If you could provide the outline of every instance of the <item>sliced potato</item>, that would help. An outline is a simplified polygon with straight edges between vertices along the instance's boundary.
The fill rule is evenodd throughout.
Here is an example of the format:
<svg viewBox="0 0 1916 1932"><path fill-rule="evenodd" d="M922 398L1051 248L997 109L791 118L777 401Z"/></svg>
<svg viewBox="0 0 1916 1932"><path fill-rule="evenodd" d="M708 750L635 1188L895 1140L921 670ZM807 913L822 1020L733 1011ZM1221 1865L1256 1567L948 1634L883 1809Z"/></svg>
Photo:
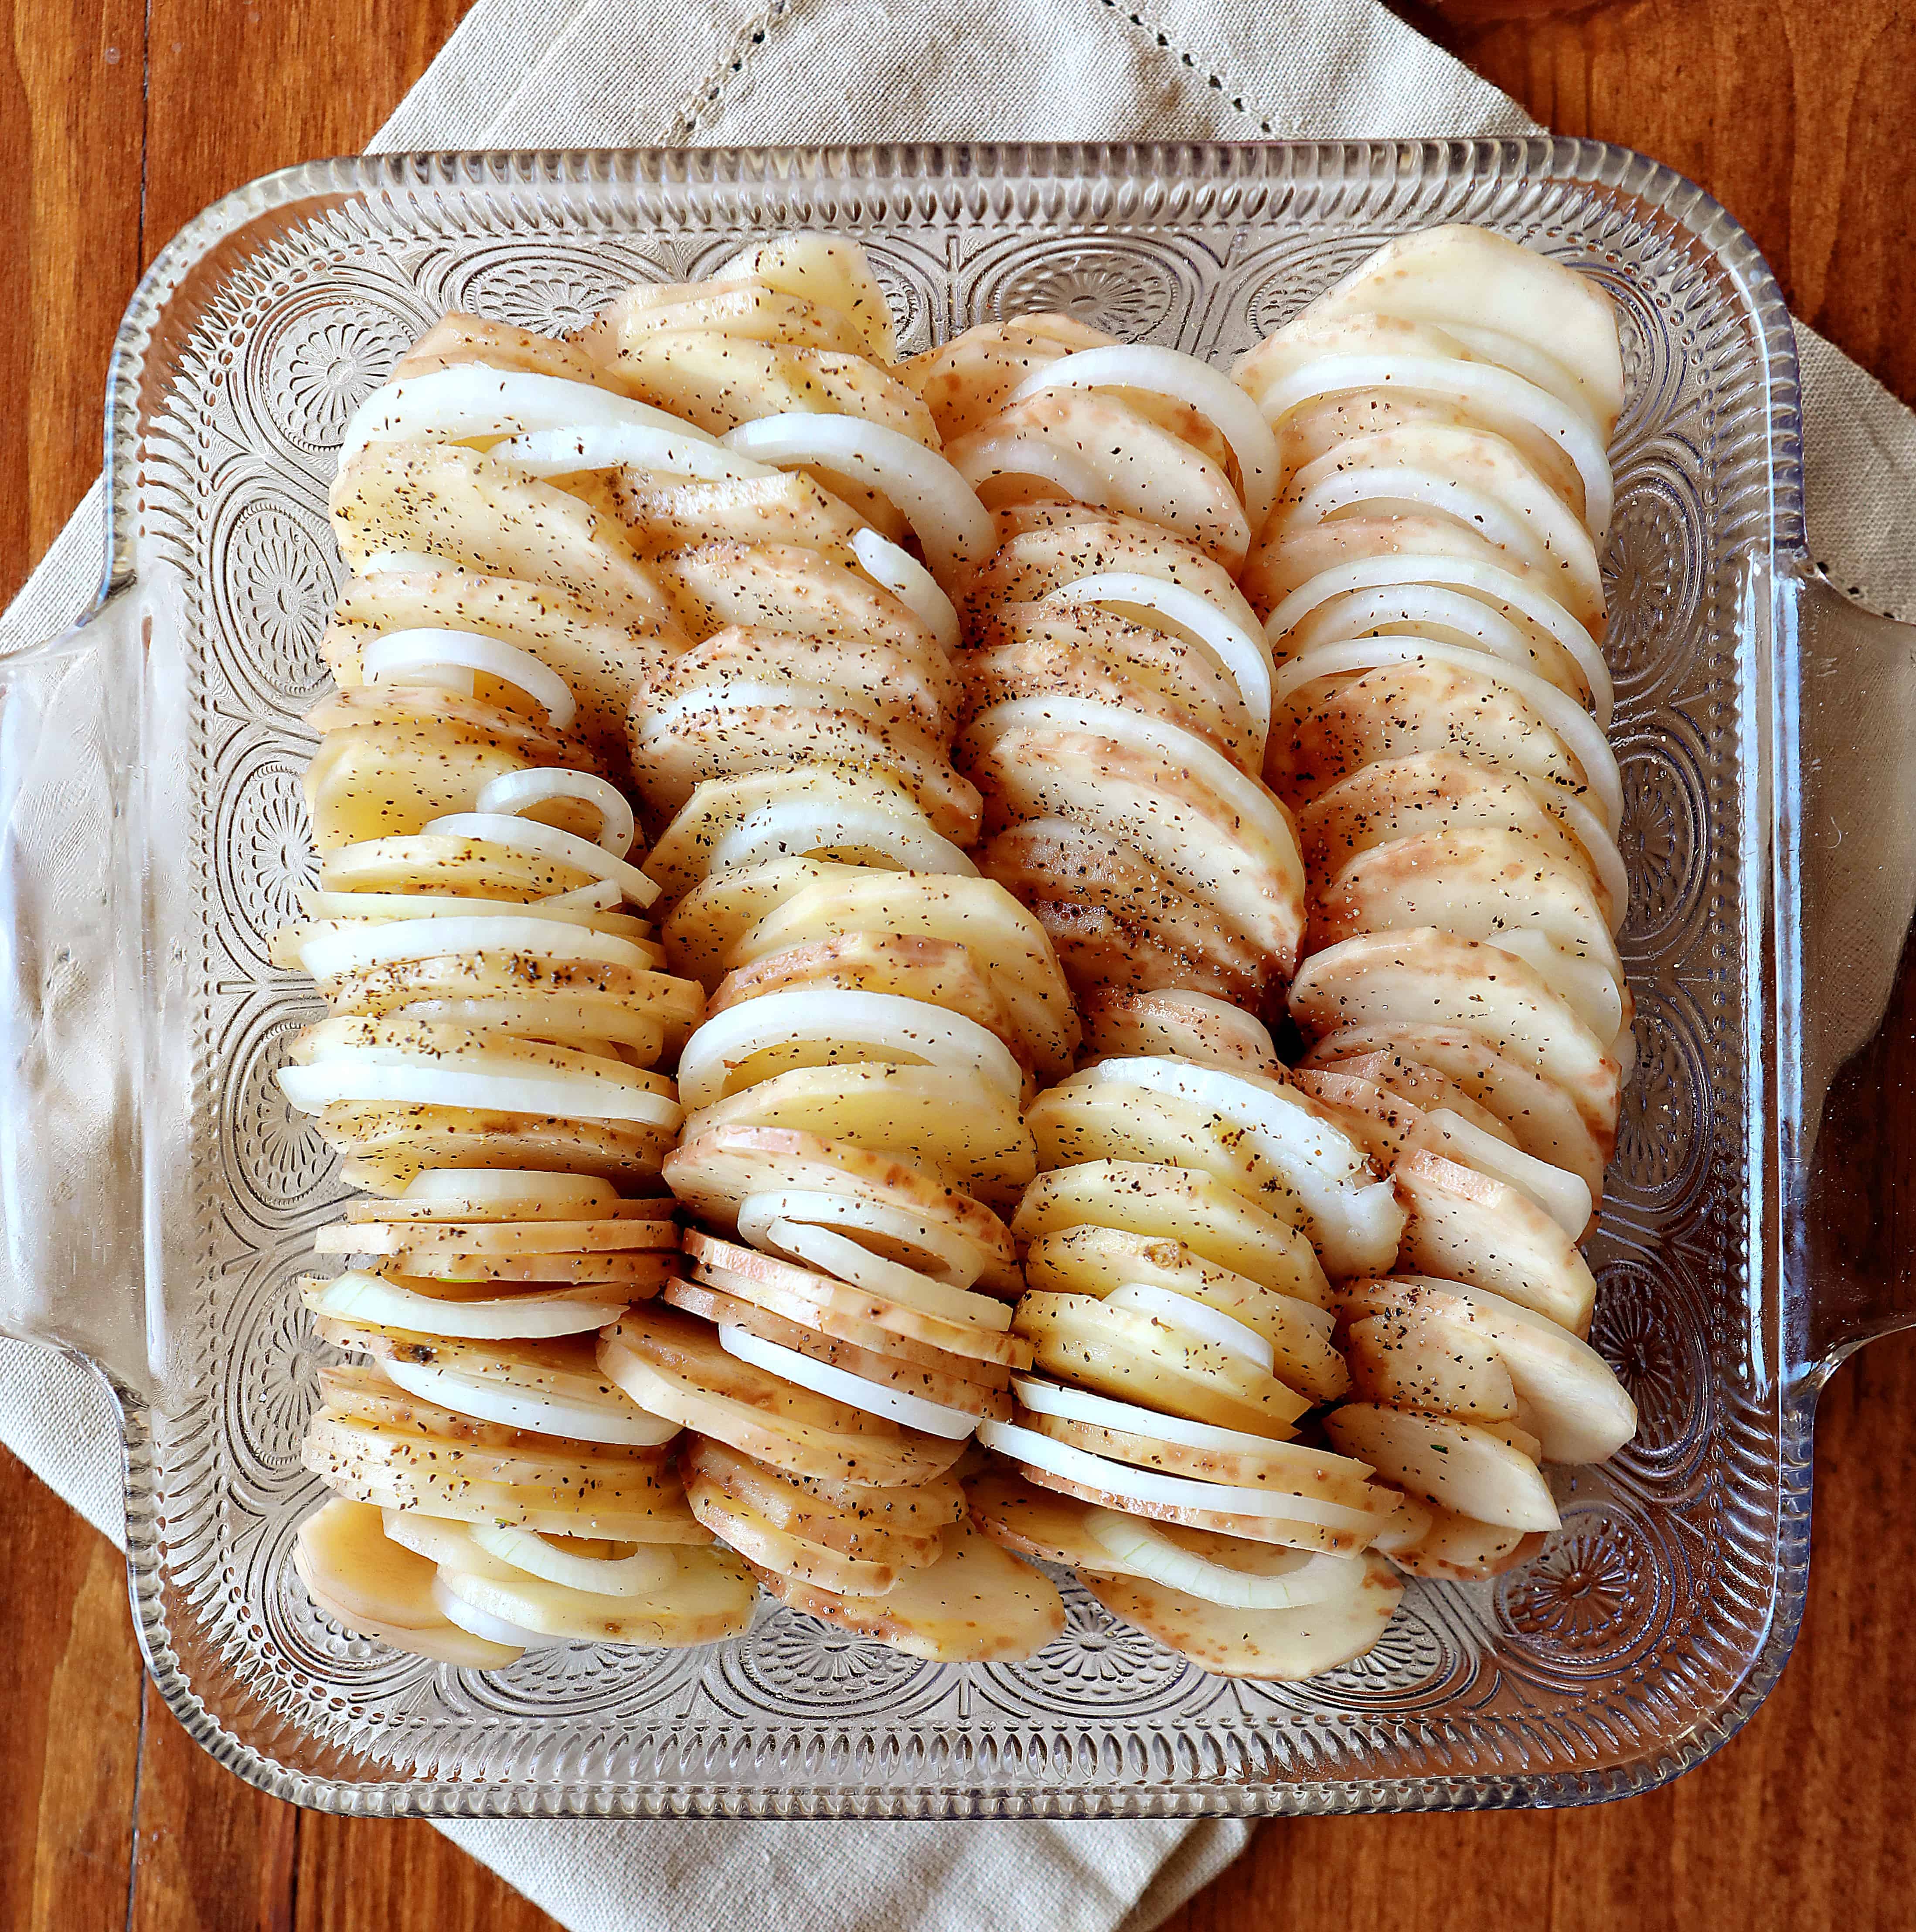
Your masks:
<svg viewBox="0 0 1916 1932"><path fill-rule="evenodd" d="M966 1520L943 1532L943 1553L936 1564L908 1574L885 1596L873 1598L836 1595L761 1572L765 1586L788 1603L842 1628L878 1639L910 1654L941 1662L1017 1661L1035 1655L1065 1629L1064 1602L1047 1578L1010 1556Z"/></svg>
<svg viewBox="0 0 1916 1932"><path fill-rule="evenodd" d="M492 1110L377 1102L343 1102L329 1106L318 1118L321 1134L343 1156L342 1178L349 1185L379 1194L398 1195L422 1171L443 1167L542 1169L585 1172L635 1190L656 1183L673 1138L670 1131L621 1122L562 1119Z"/></svg>
<svg viewBox="0 0 1916 1932"><path fill-rule="evenodd" d="M1325 1421L1326 1431L1340 1451L1369 1462L1380 1480L1456 1514L1523 1531L1552 1531L1560 1526L1557 1508L1533 1460L1491 1428L1354 1402L1338 1408Z"/></svg>
<svg viewBox="0 0 1916 1932"><path fill-rule="evenodd" d="M1255 1016L1212 996L1170 988L1141 993L1095 992L1083 1001L1086 1058L1165 1055L1182 1057L1232 1070L1274 1075L1282 1071L1268 1029Z"/></svg>
<svg viewBox="0 0 1916 1932"><path fill-rule="evenodd" d="M1372 1315L1351 1322L1346 1335L1346 1354L1356 1400L1470 1421L1498 1422L1515 1418L1518 1407L1509 1371L1494 1347L1407 1312Z"/></svg>
<svg viewBox="0 0 1916 1932"><path fill-rule="evenodd" d="M1090 1454L1137 1468L1231 1486L1263 1488L1326 1500L1350 1509L1369 1510L1377 1501L1365 1466L1302 1443L1269 1440L1259 1448L1215 1448L1185 1442L1152 1427L1142 1409L1133 1430L1027 1410L1019 1419L1038 1433Z"/></svg>
<svg viewBox="0 0 1916 1932"><path fill-rule="evenodd" d="M748 1502L768 1522L822 1546L905 1568L920 1568L935 1561L941 1552L940 1532L965 1513L964 1492L952 1474L905 1490L872 1488L808 1479L755 1461L709 1438L689 1437L683 1456L687 1477L701 1478L726 1495Z"/></svg>
<svg viewBox="0 0 1916 1932"><path fill-rule="evenodd" d="M1276 1610L1242 1609L1215 1605L1141 1577L1086 1574L1086 1586L1106 1607L1216 1675L1267 1680L1295 1680L1311 1677L1364 1654L1380 1639L1402 1595L1402 1588L1381 1557L1365 1556L1362 1581L1356 1592L1302 1608ZM1237 1567L1255 1570L1256 1558L1249 1549L1233 1559Z"/></svg>
<svg viewBox="0 0 1916 1932"><path fill-rule="evenodd" d="M712 1478L693 1471L686 1476L687 1496L693 1511L708 1530L761 1571L770 1571L817 1589L879 1598L896 1586L903 1573L896 1563L853 1554L812 1540L769 1520L748 1501L727 1493Z"/></svg>
<svg viewBox="0 0 1916 1932"><path fill-rule="evenodd" d="M1490 1578L1513 1569L1542 1550L1548 1539L1543 1532L1482 1522L1445 1510L1431 1508L1429 1523L1416 1538L1387 1552L1391 1562L1410 1575L1436 1580L1473 1581Z"/></svg>

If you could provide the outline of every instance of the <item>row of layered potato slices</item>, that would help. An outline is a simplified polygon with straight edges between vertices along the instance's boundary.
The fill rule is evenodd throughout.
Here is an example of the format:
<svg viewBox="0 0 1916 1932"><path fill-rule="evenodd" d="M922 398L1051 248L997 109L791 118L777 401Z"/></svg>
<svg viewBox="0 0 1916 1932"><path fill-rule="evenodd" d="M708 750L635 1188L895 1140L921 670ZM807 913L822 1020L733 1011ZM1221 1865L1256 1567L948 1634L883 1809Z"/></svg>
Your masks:
<svg viewBox="0 0 1916 1932"><path fill-rule="evenodd" d="M320 874L275 958L311 976L327 1005L280 1076L365 1193L320 1234L306 1306L337 1350L303 1453L334 1496L303 1525L296 1564L319 1607L351 1631L480 1669L572 1640L690 1646L746 1630L758 1588L831 1623L938 1660L1028 1657L1063 1630L1061 1564L1115 1613L1215 1672L1302 1678L1373 1645L1410 1576L1478 1579L1521 1562L1559 1522L1542 1465L1604 1459L1634 1432L1631 1401L1587 1340L1595 1287L1584 1258L1629 1062L1630 999L1613 936L1625 905L1599 574L1622 370L1608 304L1578 274L1486 232L1449 227L1393 242L1224 374L1045 314L987 324L901 360L883 292L854 244L800 235L753 248L698 284L636 287L568 341L454 314L422 339L348 424L330 507L349 574L325 644L335 680L305 784ZM1267 1025L1287 1014L1307 1048L1287 1069Z"/></svg>

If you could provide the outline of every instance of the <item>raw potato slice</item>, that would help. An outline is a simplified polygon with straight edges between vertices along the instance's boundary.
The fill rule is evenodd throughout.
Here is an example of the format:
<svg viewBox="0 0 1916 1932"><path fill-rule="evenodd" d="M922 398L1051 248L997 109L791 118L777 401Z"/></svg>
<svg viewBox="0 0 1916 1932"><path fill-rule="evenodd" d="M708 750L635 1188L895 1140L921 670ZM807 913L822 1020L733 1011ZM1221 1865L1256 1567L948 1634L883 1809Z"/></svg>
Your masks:
<svg viewBox="0 0 1916 1932"><path fill-rule="evenodd" d="M590 874L566 862L488 841L440 833L424 833L374 838L332 849L321 860L319 884L323 892L434 892L529 902L550 894L575 891L594 883Z"/></svg>
<svg viewBox="0 0 1916 1932"><path fill-rule="evenodd" d="M380 1512L365 1504L335 1498L300 1525L293 1559L295 1570L320 1611L353 1631L434 1661L480 1670L504 1668L524 1653L471 1634L446 1620L431 1600L434 1565L385 1539Z"/></svg>
<svg viewBox="0 0 1916 1932"><path fill-rule="evenodd" d="M1241 501L1223 469L1212 458L1116 399L1079 390L1056 390L1009 407L950 444L944 454L988 505L1005 496L1002 482L1032 479L1078 500L1146 521L1189 540L1232 572L1243 564L1251 536Z"/></svg>
<svg viewBox="0 0 1916 1932"><path fill-rule="evenodd" d="M680 1282L663 1297L671 1305L723 1327L737 1326L772 1343L842 1370L846 1372L938 1406L1009 1420L1014 1406L1008 1392L986 1388L956 1372L961 1365L947 1357L948 1366L929 1366L890 1353L871 1351L829 1336L710 1286Z"/></svg>
<svg viewBox="0 0 1916 1932"><path fill-rule="evenodd" d="M689 1438L684 1458L687 1479L702 1480L728 1497L749 1504L766 1522L819 1546L902 1568L923 1568L941 1554L941 1532L965 1514L964 1492L951 1475L910 1490L887 1490L809 1482L745 1456L709 1438L695 1436Z"/></svg>
<svg viewBox="0 0 1916 1932"><path fill-rule="evenodd" d="M1107 345L1116 339L1062 314L1038 313L994 323L981 324L898 365L896 373L922 397L932 411L941 437L949 443L996 414L1005 406L1014 390L1032 369L1078 350Z"/></svg>
<svg viewBox="0 0 1916 1932"><path fill-rule="evenodd" d="M442 1562L438 1571L441 1590L482 1613L530 1631L564 1641L611 1642L653 1648L687 1648L741 1635L751 1626L755 1592L750 1572L734 1556L712 1548L691 1548L677 1553L677 1575L650 1600L600 1596L524 1573L475 1550L455 1563Z"/></svg>
<svg viewBox="0 0 1916 1932"><path fill-rule="evenodd" d="M519 1168L529 1167L586 1172L631 1189L656 1184L672 1137L668 1131L623 1122L587 1120L484 1109L376 1102L344 1102L329 1106L319 1118L321 1135L344 1156L341 1177L350 1186L385 1195L400 1194L421 1172L443 1167Z"/></svg>
<svg viewBox="0 0 1916 1932"><path fill-rule="evenodd" d="M1596 1287L1587 1264L1569 1234L1532 1202L1510 1185L1434 1155L1411 1152L1399 1162L1395 1175L1399 1192L1409 1210L1402 1248L1402 1262L1410 1270L1486 1288L1549 1318L1579 1337L1587 1334Z"/></svg>
<svg viewBox="0 0 1916 1932"><path fill-rule="evenodd" d="M364 840L422 831L430 820L447 813L471 809L479 791L493 779L537 764L564 762L556 753L542 760L493 741L473 728L428 718L413 726L362 724L329 732L303 778L303 789L316 850L323 854Z"/></svg>
<svg viewBox="0 0 1916 1932"><path fill-rule="evenodd" d="M1008 1662L1029 1659L1063 1632L1066 1619L1063 1601L1050 1580L1010 1556L966 1520L943 1532L943 1553L937 1564L907 1574L887 1594L876 1598L837 1596L761 1572L761 1581L783 1600L839 1628L878 1639L907 1654L938 1662Z"/></svg>
<svg viewBox="0 0 1916 1932"><path fill-rule="evenodd" d="M847 1552L810 1540L770 1522L748 1502L726 1493L712 1480L694 1472L687 1476L687 1496L693 1510L707 1528L759 1570L770 1571L817 1589L878 1597L892 1590L904 1573L897 1564Z"/></svg>
<svg viewBox="0 0 1916 1932"><path fill-rule="evenodd" d="M602 756L623 761L626 713L630 692L665 660L689 642L673 625L635 626L615 621L550 585L449 567L384 571L350 578L342 589L320 648L340 686L348 688L362 682L361 658L365 646L377 635L410 628L450 628L499 639L525 651L563 677L580 707L574 728Z"/></svg>
<svg viewBox="0 0 1916 1932"><path fill-rule="evenodd" d="M743 546L778 545L812 549L843 568L856 566L855 537L865 525L845 504L803 474L776 472L764 476L715 479L688 478L626 465L606 475L607 494L641 555L693 548L712 542Z"/></svg>
<svg viewBox="0 0 1916 1932"><path fill-rule="evenodd" d="M1176 989L1164 989L1137 993L1095 992L1083 1001L1086 1058L1182 1057L1231 1070L1278 1076L1282 1072L1268 1028L1253 1016L1212 996Z"/></svg>
<svg viewBox="0 0 1916 1932"><path fill-rule="evenodd" d="M623 1320L605 1333L599 1356L605 1372L641 1406L782 1468L878 1486L907 1484L941 1474L958 1458L963 1444L922 1435L787 1382L728 1354L709 1325L672 1310L654 1308Z"/></svg>
<svg viewBox="0 0 1916 1932"><path fill-rule="evenodd" d="M453 445L391 442L371 444L345 466L330 488L329 501L343 555L356 568L375 552L427 553L476 572L552 586L579 604L645 634L675 623L670 604L616 521L569 494L471 449Z"/></svg>
<svg viewBox="0 0 1916 1932"><path fill-rule="evenodd" d="M725 963L735 970L803 944L856 931L930 938L968 946L985 962L1040 1076L1050 1080L1069 1070L1079 1038L1078 1021L1055 952L1043 928L1004 887L993 880L872 871L848 867L836 869L782 900L742 939Z"/></svg>
<svg viewBox="0 0 1916 1932"><path fill-rule="evenodd" d="M1447 1109L1483 1132L1515 1148L1517 1142L1508 1126L1457 1084L1414 1059L1380 1050L1312 1064L1301 1061L1290 1070L1290 1078L1304 1090L1316 1094L1321 1090L1309 1076L1324 1070L1372 1086L1422 1111Z"/></svg>
<svg viewBox="0 0 1916 1932"><path fill-rule="evenodd" d="M350 1271L329 1282L303 1282L302 1298L314 1312L433 1334L455 1334L468 1338L524 1340L596 1331L621 1315L632 1297L623 1294L611 1299L574 1288L503 1297L435 1294L424 1283Z"/></svg>
<svg viewBox="0 0 1916 1932"><path fill-rule="evenodd" d="M1075 1570L1119 1575L1139 1574L1102 1544L1089 1528L1093 1507L1027 1481L1002 1466L993 1466L968 1481L965 1487L972 1522L993 1540L1020 1557L1066 1565Z"/></svg>
<svg viewBox="0 0 1916 1932"><path fill-rule="evenodd" d="M687 1231L686 1245L695 1277L791 1320L875 1348L880 1336L908 1343L934 1357L950 1356L969 1363L972 1378L996 1387L1000 1372L1031 1366L1031 1348L1022 1339L973 1322L950 1320L738 1244L715 1240L695 1230Z"/></svg>
<svg viewBox="0 0 1916 1932"><path fill-rule="evenodd" d="M1254 1363L1163 1318L1137 1311L1111 1309L1093 1297L1042 1292L1027 1294L1019 1306L1015 1326L1033 1343L1036 1365L1072 1382L1176 1414L1276 1439L1286 1438L1311 1403Z"/></svg>
<svg viewBox="0 0 1916 1932"><path fill-rule="evenodd" d="M1561 1526L1557 1506L1533 1460L1490 1428L1353 1402L1341 1407L1325 1420L1326 1431L1340 1451L1371 1463L1380 1480L1458 1514L1522 1531L1553 1531Z"/></svg>
<svg viewBox="0 0 1916 1932"><path fill-rule="evenodd" d="M668 1203L659 1203L656 1216L623 1216L602 1220L464 1220L448 1216L350 1213L348 1220L320 1228L315 1238L315 1252L390 1255L406 1249L416 1252L446 1251L519 1256L550 1254L578 1256L596 1252L677 1251L680 1234ZM352 1208L376 1210L388 1204L353 1203Z"/></svg>
<svg viewBox="0 0 1916 1932"><path fill-rule="evenodd" d="M1323 1306L1330 1294L1322 1266L1305 1238L1212 1173L1195 1168L1125 1160L1098 1159L1062 1166L1039 1175L1026 1190L1011 1223L1014 1236L1029 1244L1052 1234L1084 1226L1119 1228L1139 1238L1181 1241L1194 1255L1281 1294Z"/></svg>
<svg viewBox="0 0 1916 1932"><path fill-rule="evenodd" d="M1389 1559L1397 1568L1413 1576L1436 1580L1477 1581L1506 1573L1542 1550L1548 1540L1545 1534L1482 1522L1439 1508L1432 1508L1429 1525L1416 1538L1388 1551Z"/></svg>
<svg viewBox="0 0 1916 1932"><path fill-rule="evenodd" d="M1337 1305L1346 1317L1411 1314L1473 1342L1493 1347L1501 1358L1524 1411L1526 1426L1534 1430L1548 1461L1570 1463L1602 1462L1633 1438L1638 1423L1635 1406L1608 1365L1590 1346L1543 1316L1498 1294L1467 1284L1404 1274L1383 1280L1340 1284Z"/></svg>
<svg viewBox="0 0 1916 1932"><path fill-rule="evenodd" d="M1352 1322L1344 1339L1353 1396L1360 1401L1469 1421L1500 1422L1515 1418L1518 1406L1508 1370L1494 1347L1406 1311L1370 1316Z"/></svg>
<svg viewBox="0 0 1916 1932"><path fill-rule="evenodd" d="M1613 1141L1621 1085L1618 1063L1534 968L1496 948L1425 928L1349 939L1308 959L1291 986L1292 1015L1311 1036L1355 1026L1393 1028L1404 1024L1461 1029L1503 1056L1542 1075L1568 1095L1599 1145Z"/></svg>
<svg viewBox="0 0 1916 1932"><path fill-rule="evenodd" d="M1375 1646L1394 1612L1403 1591L1382 1558L1365 1556L1364 1579L1356 1592L1300 1609L1260 1611L1215 1605L1143 1578L1086 1574L1085 1585L1106 1607L1216 1675L1268 1680L1305 1679L1361 1655ZM1235 1565L1255 1571L1257 1558L1248 1547Z"/></svg>
<svg viewBox="0 0 1916 1932"><path fill-rule="evenodd" d="M1106 1298L1134 1283L1164 1290L1216 1310L1257 1332L1273 1349L1276 1376L1314 1402L1333 1400L1346 1393L1345 1369L1332 1342L1332 1321L1316 1303L1273 1289L1205 1261L1176 1240L1134 1234L1119 1228L1082 1226L1039 1238L1027 1250L1025 1265L1028 1289Z"/></svg>
<svg viewBox="0 0 1916 1932"><path fill-rule="evenodd" d="M991 1209L893 1158L815 1135L779 1129L734 1126L684 1138L667 1160L666 1180L681 1201L704 1220L734 1228L740 1203L753 1192L799 1190L845 1195L901 1210L963 1242L978 1259L979 1278L987 1288L1015 1294L1022 1284L1011 1234Z"/></svg>
<svg viewBox="0 0 1916 1932"><path fill-rule="evenodd" d="M493 320L455 310L449 311L404 355L390 372L388 382L398 382L440 369L475 362L494 370L544 374L588 384L597 382L598 375L589 357L569 344Z"/></svg>

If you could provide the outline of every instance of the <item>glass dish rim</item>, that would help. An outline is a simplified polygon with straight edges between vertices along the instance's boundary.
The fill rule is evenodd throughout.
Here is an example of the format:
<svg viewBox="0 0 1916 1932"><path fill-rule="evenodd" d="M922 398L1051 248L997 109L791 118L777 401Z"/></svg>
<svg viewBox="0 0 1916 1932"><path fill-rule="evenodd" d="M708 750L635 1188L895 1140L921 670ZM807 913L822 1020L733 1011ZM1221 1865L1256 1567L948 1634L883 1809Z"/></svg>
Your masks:
<svg viewBox="0 0 1916 1932"><path fill-rule="evenodd" d="M105 565L100 590L83 624L135 580L131 555L142 384L154 322L200 262L221 242L257 218L308 198L600 185L727 186L1026 173L1056 178L1150 169L1154 180L1281 184L1285 178L1391 178L1407 172L1540 173L1623 192L1679 222L1736 282L1761 347L1771 458L1767 548L1745 554L1753 595L1745 601L1767 647L1779 634L1777 598L1810 568L1803 525L1800 391L1793 328L1779 285L1747 232L1707 192L1668 166L1612 143L1544 136L1468 140L1228 143L917 143L763 148L443 151L351 157L297 164L242 184L188 222L157 256L135 290L114 341L106 394ZM223 1765L259 1789L314 1808L359 1815L863 1817L1251 1816L1414 1810L1560 1807L1654 1790L1720 1749L1761 1704L1786 1663L1806 1603L1815 1377L1776 1377L1769 1393L1779 1408L1776 1594L1761 1647L1731 1694L1680 1740L1600 1771L1198 1786L1108 1792L1104 1802L1074 1791L803 1790L634 1785L582 1808L558 1784L324 1778L287 1768L230 1733L200 1700L170 1641L162 1605L160 1526L152 1482L151 1417L144 1398L101 1369L122 1414L129 1582L140 1644L154 1682L191 1736ZM1793 943L1797 880L1775 874L1776 945ZM1781 769L1775 764L1759 808L1775 818ZM1793 1283L1779 1270L1786 1325Z"/></svg>

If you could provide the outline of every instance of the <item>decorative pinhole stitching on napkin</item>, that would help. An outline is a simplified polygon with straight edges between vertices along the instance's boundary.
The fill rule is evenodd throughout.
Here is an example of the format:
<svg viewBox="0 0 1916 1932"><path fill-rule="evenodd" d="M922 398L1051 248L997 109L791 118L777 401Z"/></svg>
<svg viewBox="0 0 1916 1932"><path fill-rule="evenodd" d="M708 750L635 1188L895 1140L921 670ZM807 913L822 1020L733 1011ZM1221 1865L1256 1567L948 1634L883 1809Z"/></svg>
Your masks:
<svg viewBox="0 0 1916 1932"><path fill-rule="evenodd" d="M1125 11L1122 0L1100 0L1106 10L1120 14L1131 25L1150 36L1158 47L1176 56L1182 65L1195 74L1200 70L1192 54L1178 46L1164 31L1145 17L1141 11ZM1214 72L1206 72L1204 77L1209 87L1226 98L1233 111L1256 121L1260 134L1269 138L1276 133L1272 119L1260 117L1258 109L1247 104L1243 90Z"/></svg>
<svg viewBox="0 0 1916 1932"><path fill-rule="evenodd" d="M740 74L758 48L764 45L773 28L795 11L801 0L770 0L770 3L744 21L729 49L707 80L692 94L674 118L665 138L668 144L689 143L697 132L700 122L716 109L733 78Z"/></svg>

